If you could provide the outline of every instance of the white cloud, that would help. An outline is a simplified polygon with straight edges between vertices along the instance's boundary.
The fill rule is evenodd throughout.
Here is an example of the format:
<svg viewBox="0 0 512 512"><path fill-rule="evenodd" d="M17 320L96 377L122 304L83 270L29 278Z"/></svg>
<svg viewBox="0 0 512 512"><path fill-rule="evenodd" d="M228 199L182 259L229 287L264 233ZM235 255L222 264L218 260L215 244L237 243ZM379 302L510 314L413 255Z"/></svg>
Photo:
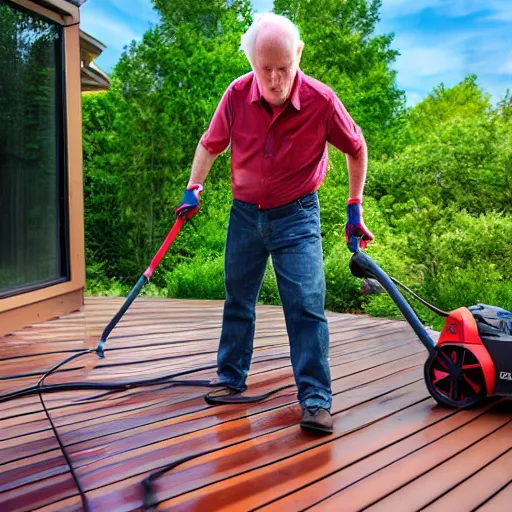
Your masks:
<svg viewBox="0 0 512 512"><path fill-rule="evenodd" d="M132 40L141 38L142 34L137 34L128 23L125 23L104 12L98 10L91 4L86 3L81 9L80 26L83 30L99 40L106 45L108 49L113 50L120 54L124 47L130 44Z"/></svg>
<svg viewBox="0 0 512 512"><path fill-rule="evenodd" d="M418 93L413 91L409 91L408 93L407 91L407 106L414 106L424 98L424 94Z"/></svg>
<svg viewBox="0 0 512 512"><path fill-rule="evenodd" d="M419 12L426 8L439 6L446 1L444 0L382 0L381 15L387 17L394 17L403 16Z"/></svg>
<svg viewBox="0 0 512 512"><path fill-rule="evenodd" d="M482 11L493 11L493 14L489 15L488 19L512 20L512 2L509 0L487 0L485 3L480 0L382 0L381 15L388 17L397 17L404 16L420 12L427 8L434 9L437 13L452 17L459 17Z"/></svg>
<svg viewBox="0 0 512 512"><path fill-rule="evenodd" d="M396 67L400 73L417 77L426 77L441 74L463 66L463 61L461 56L446 47L410 47L402 51L402 55L397 58Z"/></svg>
<svg viewBox="0 0 512 512"><path fill-rule="evenodd" d="M159 22L159 15L153 8L152 0L109 0L110 3L126 15L129 16L135 16L139 19L143 19L153 23Z"/></svg>
<svg viewBox="0 0 512 512"><path fill-rule="evenodd" d="M501 73L510 74L512 75L512 58L509 60L500 68L500 71Z"/></svg>
<svg viewBox="0 0 512 512"><path fill-rule="evenodd" d="M489 15L484 19L493 21L510 22L512 21L512 2L506 9L494 10L496 11L492 14Z"/></svg>
<svg viewBox="0 0 512 512"><path fill-rule="evenodd" d="M258 12L270 12L273 10L274 4L274 0L253 0L252 3L254 10Z"/></svg>
<svg viewBox="0 0 512 512"><path fill-rule="evenodd" d="M448 14L452 16L463 16L482 11L492 11L492 13L483 19L512 20L512 3L508 0L487 0L485 3L480 0L458 0L453 2L453 6L448 10Z"/></svg>
<svg viewBox="0 0 512 512"><path fill-rule="evenodd" d="M383 0L380 28L384 33L394 32L396 36L391 46L401 53L393 67L398 70L397 81L398 86L406 91L409 105L416 104L421 95L425 96L442 82L449 88L461 81L469 74L477 74L478 84L487 92L491 94L493 103L504 95L507 88L511 88L512 56L510 45L510 21L512 21L512 0L425 0ZM427 8L433 9L429 16L423 16L422 11ZM437 16L440 21L439 27L435 25Z"/></svg>

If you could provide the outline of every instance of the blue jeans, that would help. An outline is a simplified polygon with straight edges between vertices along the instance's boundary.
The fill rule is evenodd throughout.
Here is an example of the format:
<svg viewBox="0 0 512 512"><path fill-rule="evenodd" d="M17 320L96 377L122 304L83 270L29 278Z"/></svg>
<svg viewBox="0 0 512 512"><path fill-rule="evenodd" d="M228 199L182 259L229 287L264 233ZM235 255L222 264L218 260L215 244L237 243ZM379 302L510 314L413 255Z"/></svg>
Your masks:
<svg viewBox="0 0 512 512"><path fill-rule="evenodd" d="M255 329L255 308L261 287L269 255L271 255L285 317L290 346L291 360L298 391L298 399L303 407L319 407L330 409L332 397L330 373L328 359L329 341L328 326L324 311L325 297L325 283L320 226L319 207L317 194L313 193L290 204L275 209L261 210L255 205L235 200L231 208L225 254L225 281L226 297L221 338L218 353L218 378L233 389L243 390L250 367Z"/></svg>

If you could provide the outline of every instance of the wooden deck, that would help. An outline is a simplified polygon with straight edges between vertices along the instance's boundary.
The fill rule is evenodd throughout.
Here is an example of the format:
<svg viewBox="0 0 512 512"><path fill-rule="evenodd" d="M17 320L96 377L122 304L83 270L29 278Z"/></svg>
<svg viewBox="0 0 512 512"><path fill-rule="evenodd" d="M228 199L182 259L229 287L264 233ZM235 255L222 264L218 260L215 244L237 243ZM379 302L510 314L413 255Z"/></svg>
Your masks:
<svg viewBox="0 0 512 512"><path fill-rule="evenodd" d="M512 402L496 399L475 410L458 412L438 408L427 393L421 369L427 354L406 323L360 316L329 314L333 387L334 435L322 437L299 429L301 411L293 388L255 405L207 406L203 399L206 388L151 387L112 394L84 402L79 399L98 395L98 391L49 394L43 396L93 511L129 511L142 509L142 479L153 471L187 455L209 451L162 476L155 484L160 511L262 510L283 512L299 510L330 511L374 510L379 511L512 511ZM215 364L222 311L222 302L141 299L135 302L109 340L106 360L98 360L94 354L72 362L46 383L92 380L110 381L145 378ZM82 510L78 490L36 395L4 403L0 412L0 511L69 511ZM122 299L89 298L84 311L31 327L0 339L0 385L2 394L36 383L43 371L77 350L94 347L101 331L121 304ZM247 394L258 394L293 382L284 321L280 307L259 307L255 350ZM214 369L192 373L189 378L213 378Z"/></svg>

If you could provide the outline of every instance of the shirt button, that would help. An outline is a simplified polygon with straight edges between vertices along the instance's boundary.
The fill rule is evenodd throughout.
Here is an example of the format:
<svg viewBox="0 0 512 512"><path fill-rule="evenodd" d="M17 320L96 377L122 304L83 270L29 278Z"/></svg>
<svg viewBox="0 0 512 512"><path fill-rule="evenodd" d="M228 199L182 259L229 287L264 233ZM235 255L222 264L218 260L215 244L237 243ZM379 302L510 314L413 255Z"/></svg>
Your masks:
<svg viewBox="0 0 512 512"><path fill-rule="evenodd" d="M272 154L273 149L274 145L274 137L271 135L270 134L267 138L266 144L265 147L265 155L271 156Z"/></svg>

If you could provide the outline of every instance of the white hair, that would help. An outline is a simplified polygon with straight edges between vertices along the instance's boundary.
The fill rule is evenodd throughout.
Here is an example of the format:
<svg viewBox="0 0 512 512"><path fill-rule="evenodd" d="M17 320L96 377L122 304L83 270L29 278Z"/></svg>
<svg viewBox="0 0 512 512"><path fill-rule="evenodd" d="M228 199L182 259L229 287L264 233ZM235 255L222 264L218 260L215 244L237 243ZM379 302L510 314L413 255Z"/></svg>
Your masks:
<svg viewBox="0 0 512 512"><path fill-rule="evenodd" d="M292 46L294 50L304 43L300 39L299 30L295 24L287 18L270 12L264 13L256 13L253 17L253 22L246 32L241 37L241 47L245 54L251 64L253 63L254 49L258 33L263 26L269 24L280 27L282 29L290 36L292 42Z"/></svg>

